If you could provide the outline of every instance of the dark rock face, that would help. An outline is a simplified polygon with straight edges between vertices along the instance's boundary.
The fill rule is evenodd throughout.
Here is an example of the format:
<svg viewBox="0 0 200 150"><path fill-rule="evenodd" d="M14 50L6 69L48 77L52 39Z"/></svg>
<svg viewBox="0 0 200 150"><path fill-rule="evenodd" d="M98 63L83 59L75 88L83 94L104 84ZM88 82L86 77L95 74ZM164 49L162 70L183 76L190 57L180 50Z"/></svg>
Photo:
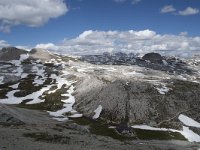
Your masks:
<svg viewBox="0 0 200 150"><path fill-rule="evenodd" d="M13 47L5 47L7 48L2 48L2 50L0 52L0 61L6 61L15 60L19 60L20 59L20 55L23 54L27 54L27 51Z"/></svg>
<svg viewBox="0 0 200 150"><path fill-rule="evenodd" d="M150 61L152 63L162 63L163 58L160 54L156 53L149 53L145 54L142 58L144 60Z"/></svg>

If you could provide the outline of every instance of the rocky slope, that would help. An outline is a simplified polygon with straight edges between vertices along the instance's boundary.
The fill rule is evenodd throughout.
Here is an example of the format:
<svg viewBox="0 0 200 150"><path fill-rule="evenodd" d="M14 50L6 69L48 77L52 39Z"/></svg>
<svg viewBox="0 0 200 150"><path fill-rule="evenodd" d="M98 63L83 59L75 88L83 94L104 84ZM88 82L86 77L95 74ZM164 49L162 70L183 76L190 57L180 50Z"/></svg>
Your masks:
<svg viewBox="0 0 200 150"><path fill-rule="evenodd" d="M11 47L0 50L0 103L5 104L15 104L12 109L6 105L0 105L0 124L32 124L35 122L27 122L29 116L28 110L22 110L17 107L40 110L45 111L54 120L61 122L71 119L80 124L85 121L87 125L95 126L95 134L99 133L104 134L109 128L128 138L151 139L170 139L187 140L191 142L200 142L200 124L199 109L200 83L199 64L197 59L192 60L182 60L171 57L164 57L156 53L147 54L141 58L133 54L128 54L118 53L112 55L108 53L96 56L84 56L81 58L71 57L54 54L44 50L38 49L34 49L29 52ZM32 119L35 114L37 119L45 116L43 115L30 112ZM27 115L23 113L27 111ZM45 122L49 122L48 118ZM74 119L75 118L83 118L81 119ZM87 121L88 117L90 121Z"/></svg>

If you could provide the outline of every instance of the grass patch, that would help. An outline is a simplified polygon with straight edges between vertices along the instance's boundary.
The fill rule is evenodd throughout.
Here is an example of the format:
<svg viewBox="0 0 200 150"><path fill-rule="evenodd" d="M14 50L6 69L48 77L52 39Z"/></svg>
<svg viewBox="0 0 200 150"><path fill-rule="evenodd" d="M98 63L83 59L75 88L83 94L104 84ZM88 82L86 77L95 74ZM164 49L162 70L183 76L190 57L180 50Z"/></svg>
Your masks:
<svg viewBox="0 0 200 150"><path fill-rule="evenodd" d="M136 134L139 139L144 140L173 140L171 139L178 140L182 140L186 141L185 137L179 133L178 132L164 131L155 131L145 130L139 129L135 129Z"/></svg>
<svg viewBox="0 0 200 150"><path fill-rule="evenodd" d="M42 89L45 86L49 85L51 83L53 84L55 81L53 79L49 78L45 79L45 80L43 84L44 85L35 86L33 83L36 76L37 75L28 75L28 77L24 79L21 80L19 86L18 85L18 90L20 90L20 91L15 93L14 96L17 97L24 97L28 95L38 91Z"/></svg>
<svg viewBox="0 0 200 150"><path fill-rule="evenodd" d="M94 134L98 135L112 137L110 138L116 139L121 141L130 140L137 139L133 137L127 137L120 134L114 129L110 129L108 124L107 124L100 120L94 120L84 117L81 118L77 118L73 119L74 122L80 125L87 126L89 126L89 131Z"/></svg>
<svg viewBox="0 0 200 150"><path fill-rule="evenodd" d="M90 132L97 135L106 136L122 141L138 139L143 140L178 140L182 140L186 141L185 137L179 133L178 132L164 131L154 131L138 129L133 129L135 134L135 137L128 137L118 133L116 130L117 129L110 129L108 124L105 123L100 120L94 120L83 117L81 118L77 118L73 119L75 123L85 126L89 126L89 128Z"/></svg>
<svg viewBox="0 0 200 150"><path fill-rule="evenodd" d="M9 98L5 95L8 95L6 94L12 90L14 89L8 86L10 86L14 84L15 84L17 83L9 82L9 83L1 84L0 87L0 99L4 99Z"/></svg>
<svg viewBox="0 0 200 150"><path fill-rule="evenodd" d="M64 94L65 94L69 87L67 88L66 89L66 85L63 85L60 90L59 88L55 93L48 94L48 92L43 93L43 95L42 99L46 100L45 101L41 103L35 104L27 104L23 102L22 103L18 105L18 107L31 109L38 110L52 111L56 111L61 109L63 108L63 104L64 104L61 100L67 99L68 98L61 95ZM26 101L28 101L27 99Z"/></svg>

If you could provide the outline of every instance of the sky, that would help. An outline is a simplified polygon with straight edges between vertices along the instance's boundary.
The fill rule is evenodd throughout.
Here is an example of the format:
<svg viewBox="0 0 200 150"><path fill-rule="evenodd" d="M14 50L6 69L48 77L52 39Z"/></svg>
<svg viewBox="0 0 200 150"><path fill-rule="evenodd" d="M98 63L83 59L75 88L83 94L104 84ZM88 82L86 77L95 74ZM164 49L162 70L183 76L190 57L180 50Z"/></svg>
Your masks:
<svg viewBox="0 0 200 150"><path fill-rule="evenodd" d="M172 53L176 52L177 54L186 55L193 53L199 52L200 48L200 1L198 0L28 0L0 0L0 47L9 46L15 46L29 49L34 47L41 48L45 48L59 52L74 54L82 54L101 53L105 51L113 52L117 51L147 53L145 52L158 51Z"/></svg>

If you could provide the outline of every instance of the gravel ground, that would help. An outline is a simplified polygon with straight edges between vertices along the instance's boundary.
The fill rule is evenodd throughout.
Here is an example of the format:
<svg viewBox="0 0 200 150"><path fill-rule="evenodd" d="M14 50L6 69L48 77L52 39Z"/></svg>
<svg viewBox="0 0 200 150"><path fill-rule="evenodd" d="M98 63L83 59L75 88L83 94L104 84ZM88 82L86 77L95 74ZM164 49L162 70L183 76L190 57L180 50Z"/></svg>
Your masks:
<svg viewBox="0 0 200 150"><path fill-rule="evenodd" d="M92 134L87 132L77 125L70 121L63 123L58 123L53 120L44 112L37 111L33 110L28 110L14 107L14 106L5 106L0 109L9 109L13 114L18 113L17 117L21 116L22 120L25 124L21 125L4 124L0 125L0 150L69 150L76 150L80 149L85 150L95 149L104 150L125 150L129 149L136 150L182 150L197 150L200 146L199 144L191 143L183 141L153 141L155 140L147 141L134 140L122 141L116 140L109 137ZM40 121L42 117L44 121ZM27 117L30 119L24 119Z"/></svg>

